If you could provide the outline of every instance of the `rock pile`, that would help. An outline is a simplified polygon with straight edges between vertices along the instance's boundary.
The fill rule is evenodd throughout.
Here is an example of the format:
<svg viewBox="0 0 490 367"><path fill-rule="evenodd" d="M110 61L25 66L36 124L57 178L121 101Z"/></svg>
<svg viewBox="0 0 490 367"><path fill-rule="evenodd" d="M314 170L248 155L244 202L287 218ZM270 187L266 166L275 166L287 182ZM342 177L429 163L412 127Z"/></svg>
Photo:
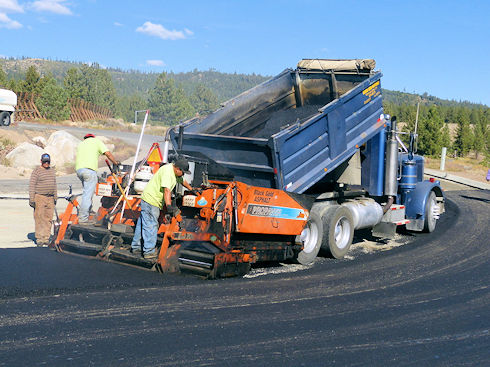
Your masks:
<svg viewBox="0 0 490 367"><path fill-rule="evenodd" d="M21 144L11 151L6 157L10 162L13 167L20 167L33 169L39 165L41 155L45 152L51 155L51 165L61 168L68 164L72 164L75 162L76 148L81 141L66 131L61 130L55 132L49 137L47 141L43 139L33 139L36 144L25 142ZM40 147L44 145L44 148Z"/></svg>

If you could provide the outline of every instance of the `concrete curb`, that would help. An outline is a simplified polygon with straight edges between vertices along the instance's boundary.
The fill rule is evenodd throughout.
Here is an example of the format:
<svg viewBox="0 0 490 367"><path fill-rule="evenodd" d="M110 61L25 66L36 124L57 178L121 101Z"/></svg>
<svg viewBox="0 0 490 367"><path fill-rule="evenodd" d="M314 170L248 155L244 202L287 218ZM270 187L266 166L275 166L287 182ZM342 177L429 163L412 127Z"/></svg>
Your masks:
<svg viewBox="0 0 490 367"><path fill-rule="evenodd" d="M13 200L29 200L29 196L28 193L9 193L11 194L5 193L0 193L0 200L4 199ZM58 200L62 199L65 197L69 196L69 191L65 191L67 192L58 192ZM73 190L72 195L81 195L83 191L77 192L79 191L74 191Z"/></svg>
<svg viewBox="0 0 490 367"><path fill-rule="evenodd" d="M432 169L426 169L424 170L424 174L434 177L466 185L471 187L480 189L485 190L490 190L490 184L485 183L472 180L461 177L441 171Z"/></svg>

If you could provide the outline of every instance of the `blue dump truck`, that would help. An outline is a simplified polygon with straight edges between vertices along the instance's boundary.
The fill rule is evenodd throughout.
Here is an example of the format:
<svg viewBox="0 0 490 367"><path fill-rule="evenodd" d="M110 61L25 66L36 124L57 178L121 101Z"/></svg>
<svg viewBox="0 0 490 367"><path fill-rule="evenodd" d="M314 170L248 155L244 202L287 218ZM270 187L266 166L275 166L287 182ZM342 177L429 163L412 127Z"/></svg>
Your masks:
<svg viewBox="0 0 490 367"><path fill-rule="evenodd" d="M413 153L417 135L411 134L409 148L404 147L394 119L384 114L382 105L381 72L375 70L375 61L368 59L342 60L302 59L294 70L290 69L224 103L218 110L204 117L197 117L182 123L169 131L167 141L171 141L177 154L186 156L191 161L193 186L205 185L209 180L237 181L256 187L283 190L310 209L307 224L296 240L303 247L295 258L299 263L308 264L314 261L319 252L335 258L341 258L349 251L355 230L370 228L375 237L393 238L398 226L404 226L407 230L433 232L440 215L444 212L444 194L438 181L423 179L424 158Z"/></svg>

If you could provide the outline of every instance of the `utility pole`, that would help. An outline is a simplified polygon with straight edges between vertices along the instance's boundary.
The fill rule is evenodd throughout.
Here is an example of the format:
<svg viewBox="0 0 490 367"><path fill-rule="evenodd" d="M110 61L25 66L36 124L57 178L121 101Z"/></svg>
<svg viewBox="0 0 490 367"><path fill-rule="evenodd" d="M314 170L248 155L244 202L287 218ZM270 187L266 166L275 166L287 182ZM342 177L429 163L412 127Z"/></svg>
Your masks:
<svg viewBox="0 0 490 367"><path fill-rule="evenodd" d="M417 102L417 109L416 114L415 129L414 134L418 133L417 132L418 122L419 112L419 108L420 102Z"/></svg>

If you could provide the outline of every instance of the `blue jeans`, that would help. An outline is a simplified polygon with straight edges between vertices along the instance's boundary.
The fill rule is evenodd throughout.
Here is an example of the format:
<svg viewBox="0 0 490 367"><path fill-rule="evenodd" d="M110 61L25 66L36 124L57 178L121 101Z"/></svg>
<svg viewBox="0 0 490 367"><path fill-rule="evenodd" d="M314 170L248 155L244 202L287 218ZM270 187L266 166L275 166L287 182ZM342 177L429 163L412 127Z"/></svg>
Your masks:
<svg viewBox="0 0 490 367"><path fill-rule="evenodd" d="M82 199L80 204L79 213L79 222L86 222L89 217L89 212L92 206L92 198L95 192L96 186L98 179L96 171L86 168L81 168L76 171L79 179L81 180L83 188Z"/></svg>
<svg viewBox="0 0 490 367"><path fill-rule="evenodd" d="M135 231L131 246L133 250L141 250L141 238L143 238L143 253L147 255L155 252L156 242L157 242L158 220L160 213L160 208L154 206L149 204L143 200L141 200L141 213L136 225Z"/></svg>

